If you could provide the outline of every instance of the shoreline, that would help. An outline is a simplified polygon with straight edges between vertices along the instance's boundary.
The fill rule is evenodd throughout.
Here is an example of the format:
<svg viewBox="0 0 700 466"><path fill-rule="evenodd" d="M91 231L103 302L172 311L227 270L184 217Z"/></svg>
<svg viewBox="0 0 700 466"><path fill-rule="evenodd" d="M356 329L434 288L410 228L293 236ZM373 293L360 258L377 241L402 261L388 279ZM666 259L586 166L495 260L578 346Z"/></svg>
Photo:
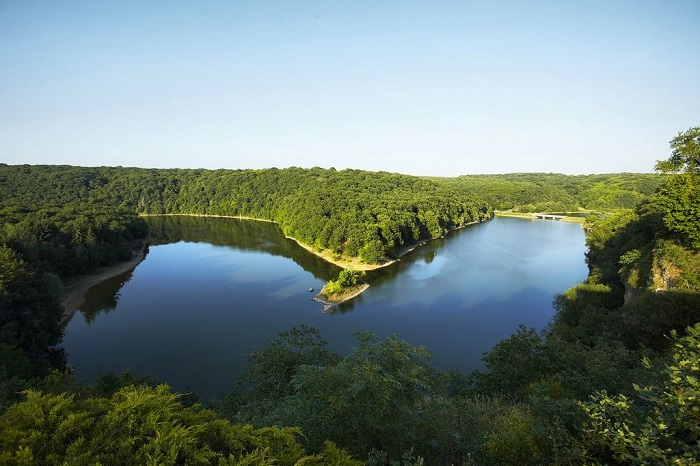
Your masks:
<svg viewBox="0 0 700 466"><path fill-rule="evenodd" d="M350 263L352 270L369 271L389 266L399 261L402 257L432 241L438 239L443 239L453 232L483 222L475 221L453 229L446 232L442 237L423 239L413 244L406 246L399 251L396 258L380 264L368 264L358 263L361 266L357 268L352 267L355 263ZM323 304L323 312L327 313L334 307L350 300L361 294L368 289L370 285L365 283L352 292L341 297L337 300L328 300L322 292L312 299L312 300ZM348 262L338 261L331 258L326 254L317 251L291 237L285 236L285 237L296 242L300 246L317 256L333 264L345 269Z"/></svg>
<svg viewBox="0 0 700 466"><path fill-rule="evenodd" d="M358 261L360 259L352 260L345 260L335 259L333 254L324 250L319 251L309 245L303 243L293 237L285 235L285 238L293 241L298 245L314 255L326 261L343 269L350 269L358 271L370 271L389 266L399 261L404 256L433 240L445 238L452 232L483 222L473 221L447 231L442 237L422 239L410 245L404 246L397 254L397 258L386 261L380 264L369 264ZM183 216L207 218L223 218L258 221L273 223L279 225L276 221L243 216L233 216L209 214L148 214L140 213L139 215L144 217L167 216ZM366 290L370 285L366 285L359 290L347 296L343 296L341 300L325 302L317 299L321 294L311 300L324 303L324 312L327 312L326 306L332 307L347 301L357 296Z"/></svg>
<svg viewBox="0 0 700 466"><path fill-rule="evenodd" d="M439 239L443 239L453 232L482 222L475 221L466 224L460 227L455 228L448 231L441 237L422 239L415 243L403 247L397 254L397 258L388 260L379 264L368 264L357 261L337 260L330 256L330 253L325 253L326 250L318 251L310 246L300 242L296 239L285 235L286 238L295 242L300 246L315 255L328 262L338 266L344 269L348 268L357 271L370 271L375 270L389 266L399 261L404 256L433 240Z"/></svg>
<svg viewBox="0 0 700 466"><path fill-rule="evenodd" d="M127 272L134 269L145 257L148 244L146 243L143 248L137 251L131 259L127 261L118 263L111 266L100 268L97 273L78 276L75 282L68 286L61 301L64 311L63 317L59 322L59 327L65 327L84 302L87 291L94 286L109 279Z"/></svg>

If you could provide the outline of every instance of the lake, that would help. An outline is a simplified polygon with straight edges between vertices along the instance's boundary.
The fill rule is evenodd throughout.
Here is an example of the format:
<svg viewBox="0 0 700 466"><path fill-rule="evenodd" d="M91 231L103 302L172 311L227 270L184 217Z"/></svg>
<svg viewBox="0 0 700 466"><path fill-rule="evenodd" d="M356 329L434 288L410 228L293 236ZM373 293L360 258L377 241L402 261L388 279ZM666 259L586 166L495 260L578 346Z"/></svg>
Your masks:
<svg viewBox="0 0 700 466"><path fill-rule="evenodd" d="M303 324L319 328L331 348L345 353L354 345L353 330L371 331L382 337L395 334L415 345L424 345L434 354L433 365L466 373L483 367L481 356L500 340L515 332L519 324L542 329L553 316L552 297L586 278L584 231L579 224L556 221L502 218L456 231L444 238L429 242L391 266L368 273L369 290L325 314L322 305L311 299L327 280L336 278L340 269L323 261L285 237L273 223L220 218L152 217L148 219L152 243L145 260L132 271L90 288L86 301L67 326L63 344L77 376L90 379L99 374L129 370L136 376L148 375L181 391L193 391L204 400L231 390L247 362L247 356L281 331Z"/></svg>

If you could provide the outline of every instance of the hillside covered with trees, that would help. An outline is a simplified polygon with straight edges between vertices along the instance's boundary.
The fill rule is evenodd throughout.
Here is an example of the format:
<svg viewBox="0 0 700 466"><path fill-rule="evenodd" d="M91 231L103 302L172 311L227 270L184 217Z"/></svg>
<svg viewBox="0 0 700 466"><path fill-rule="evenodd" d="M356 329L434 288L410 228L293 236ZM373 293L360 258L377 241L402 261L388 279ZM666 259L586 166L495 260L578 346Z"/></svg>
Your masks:
<svg viewBox="0 0 700 466"><path fill-rule="evenodd" d="M0 320L0 461L4 464L362 464L381 465L457 464L500 465L547 464L696 464L700 455L700 197L700 128L692 128L671 140L671 157L657 165L660 175L627 174L573 177L539 174L430 179L385 173L315 169L223 170L164 170L0 165ZM328 350L317 329L292 328L253 353L240 388L202 408L192 396L176 395L153 381L108 375L85 387L68 374L60 347L60 280L130 257L147 233L138 212L246 216L276 221L285 234L315 248L370 262L386 261L417 240L443 235L451 229L490 218L491 209L543 210L606 209L588 217L589 279L555 298L556 316L543 333L523 327L484 356L486 370L468 375L439 371L429 364L430 352L393 336L384 340L358 331L354 350L342 356Z"/></svg>
<svg viewBox="0 0 700 466"><path fill-rule="evenodd" d="M240 216L275 221L286 235L318 250L327 250L338 257L357 258L366 263L378 263L396 256L401 249L420 240L444 235L449 230L490 218L490 209L487 203L470 189L459 189L422 178L403 175L349 170L342 171L318 169L216 170L156 170L129 168L94 168L47 166L1 166L0 171L0 190L8 222L35 215L38 210L85 204L94 207L108 206L145 214L179 214Z"/></svg>
<svg viewBox="0 0 700 466"><path fill-rule="evenodd" d="M55 223L65 230L71 228L79 236L70 240L80 243L89 232L85 221L82 229L66 225L91 212L117 208L105 214L117 218L126 212L146 214L184 214L252 217L277 222L284 234L318 250L325 250L339 258L357 258L367 263L376 263L393 258L405 247L423 239L442 236L451 229L490 218L491 209L526 211L567 211L630 208L651 195L663 180L661 175L625 174L578 176L550 174L489 175L431 179L397 174L332 169L198 170L52 166L16 166L0 165L0 194L3 220L23 232L37 228L35 224L57 215Z"/></svg>
<svg viewBox="0 0 700 466"><path fill-rule="evenodd" d="M513 210L523 212L573 212L581 210L595 211L600 210L606 211L620 209L631 209L641 202L647 199L663 184L665 176L658 174L635 174L631 173L569 176L549 173L527 173L521 174L463 176L445 181L453 182L481 194L495 210Z"/></svg>

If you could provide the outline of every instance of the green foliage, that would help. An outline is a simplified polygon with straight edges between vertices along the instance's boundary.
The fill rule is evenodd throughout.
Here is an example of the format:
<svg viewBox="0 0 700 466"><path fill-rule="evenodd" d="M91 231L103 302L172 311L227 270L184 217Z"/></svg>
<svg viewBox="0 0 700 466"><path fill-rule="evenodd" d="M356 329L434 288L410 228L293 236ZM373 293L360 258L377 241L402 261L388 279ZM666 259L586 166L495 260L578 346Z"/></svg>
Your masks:
<svg viewBox="0 0 700 466"><path fill-rule="evenodd" d="M52 365L52 360L57 361L59 366L62 361L51 356L58 353L52 348L58 344L63 334L57 325L63 314L63 309L53 296L48 281L21 258L20 254L6 246L0 246L0 344L4 349L3 354L13 354L19 349L32 364L32 370L28 374L25 364L18 364L4 357L0 363L0 370L10 377L16 376L43 375Z"/></svg>
<svg viewBox="0 0 700 466"><path fill-rule="evenodd" d="M300 426L309 450L316 451L329 439L342 446L355 456L367 458L371 451L382 452L386 461L401 461L404 453L412 450L414 459L425 458L426 464L460 464L469 454L469 449L476 451L479 446L471 444L477 434L474 410L471 405L446 396L447 378L428 365L429 354L423 347L415 347L393 336L381 341L370 333L355 333L359 344L351 353L341 358L325 356L316 338L305 338L303 342L311 348L297 350L303 354L316 353L319 357L308 358L304 364L297 365L300 361L294 360L295 371L285 372L270 360L278 354L285 360L286 335L272 342L267 349L258 350L253 362L247 372L258 374L252 382L248 392L233 394L214 404L216 410L239 422L252 422L256 425L277 425ZM262 388L263 381L290 378L284 389L271 393ZM306 329L304 333L316 335L314 331Z"/></svg>
<svg viewBox="0 0 700 466"><path fill-rule="evenodd" d="M552 174L519 174L459 177L451 179L414 177L383 172L376 173L357 170L290 169L242 170L163 170L107 167L91 168L60 166L5 166L0 166L0 193L7 193L1 205L6 212L20 213L25 209L35 211L41 208L59 209L68 205L80 205L83 212L95 205L105 208L126 208L145 213L182 213L256 217L277 222L285 234L309 245L334 252L346 257L360 257L364 262L377 263L393 257L404 247L422 239L443 236L448 230L491 218L489 203L500 209L539 210L549 211L631 207L654 192L663 178L658 175L621 174L610 175L572 176ZM88 233L86 228L78 238L82 242ZM82 266L90 266L90 258Z"/></svg>
<svg viewBox="0 0 700 466"><path fill-rule="evenodd" d="M299 328L295 327L288 331L280 332L276 338L270 341L266 345L252 353L249 359L249 363L243 375L243 380L252 391L253 396L256 400L265 399L276 400L294 392L292 382L297 373L303 366L332 364L338 360L338 355L327 350L327 343L321 336L319 330L302 324Z"/></svg>
<svg viewBox="0 0 700 466"><path fill-rule="evenodd" d="M563 293L555 296L553 303L556 312L553 319L555 331L561 334L567 334L583 342L591 344L600 338L612 339L613 335L609 333L609 323L606 317L607 310L617 307L620 303L609 286L585 281L567 290Z"/></svg>
<svg viewBox="0 0 700 466"><path fill-rule="evenodd" d="M135 212L108 206L80 205L72 204L55 209L42 206L35 211L0 215L5 227L0 230L0 243L8 245L21 254L29 262L42 271L56 274L63 278L82 273L86 273L98 267L112 264L116 262L131 259L135 240L143 239L147 233L144 221L137 216Z"/></svg>
<svg viewBox="0 0 700 466"><path fill-rule="evenodd" d="M4 166L0 167L0 193L6 193L0 208L12 215L45 209L61 209L67 206L80 206L84 212L92 206L108 209L128 209L132 212L245 216L275 221L285 234L305 244L349 258L358 256L367 263L378 263L395 256L405 246L430 237L443 235L446 231L490 218L490 207L473 191L457 186L449 186L429 179L382 172L367 172L356 170L290 169L242 170L161 170L126 168L89 168L58 166ZM72 253L81 267L90 267L93 254L87 228L78 228L73 237ZM98 240L97 230L92 228Z"/></svg>
<svg viewBox="0 0 700 466"><path fill-rule="evenodd" d="M560 212L588 210L632 209L639 203L645 201L656 191L663 181L663 176L651 174L636 174L626 173L599 175L583 175L575 176L546 173L464 176L454 179L446 179L441 182L461 186L479 193L497 210L512 210L522 212Z"/></svg>
<svg viewBox="0 0 700 466"><path fill-rule="evenodd" d="M673 346L669 361L658 375L658 382L642 387L635 385L635 394L633 398L623 395L611 396L604 392L599 393L583 406L588 419L585 432L592 459L613 460L622 464L697 464L700 452L700 323L688 328L686 336L680 337L676 332L672 333ZM645 361L645 367L651 368L649 361Z"/></svg>
<svg viewBox="0 0 700 466"><path fill-rule="evenodd" d="M657 163L656 170L666 173L676 173L667 182L660 191L655 201L656 206L663 216L664 225L670 232L678 234L682 240L696 249L700 249L700 127L693 127L685 132L678 134L670 143L672 151L671 157Z"/></svg>
<svg viewBox="0 0 700 466"><path fill-rule="evenodd" d="M696 176L700 175L700 127L692 127L684 132L679 132L679 134L670 141L670 146L672 150L672 154L670 158L662 161L658 161L656 165L656 170L665 173L683 173Z"/></svg>
<svg viewBox="0 0 700 466"><path fill-rule="evenodd" d="M534 420L527 410L519 409L513 406L506 414L499 417L494 430L485 445L490 456L496 459L498 464L515 466L529 464L536 451L535 438L531 431L531 426L534 422Z"/></svg>
<svg viewBox="0 0 700 466"><path fill-rule="evenodd" d="M514 399L521 400L528 400L532 393L537 392L537 386L547 386L554 397L578 399L586 396L596 390L606 389L618 389L629 381L625 377L633 363L631 354L619 344L603 341L590 346L575 340L569 341L557 334L540 335L534 329L521 326L514 335L497 343L483 358L487 371L482 373L477 371L470 376L474 391L485 394L492 393L503 393Z"/></svg>
<svg viewBox="0 0 700 466"><path fill-rule="evenodd" d="M488 370L484 373L475 372L472 376L477 384L479 392L484 393L502 392L521 399L524 395L527 385L540 379L546 371L543 338L532 328L527 328L521 324L516 333L509 338L501 341L495 345L493 349L484 355L483 360Z"/></svg>
<svg viewBox="0 0 700 466"><path fill-rule="evenodd" d="M665 239L661 239L656 242L654 252L654 280L653 285L655 289L666 290L675 290L683 292L700 293L700 251L690 249L676 242Z"/></svg>
<svg viewBox="0 0 700 466"><path fill-rule="evenodd" d="M357 285L357 277L354 271L347 269L343 269L339 274L337 281L341 287L349 287Z"/></svg>
<svg viewBox="0 0 700 466"><path fill-rule="evenodd" d="M300 425L311 445L318 445L322 439L328 438L341 444L359 456L366 456L372 448L390 451L403 451L411 447L409 432L413 429L408 426L417 424L413 409L423 398L431 393L430 368L423 360L429 356L425 349L412 347L392 336L381 343L372 334L357 334L360 346L336 364L323 366L303 366L292 381L295 389L294 397L288 400L287 408L293 417L287 421L286 425Z"/></svg>
<svg viewBox="0 0 700 466"><path fill-rule="evenodd" d="M681 240L696 249L700 249L700 175L695 174L691 175L674 175L663 187L653 202L663 217L664 226L671 232L677 234Z"/></svg>
<svg viewBox="0 0 700 466"><path fill-rule="evenodd" d="M600 284L611 287L612 294L618 298L617 306L621 305L626 283L631 282L639 284L642 288L651 281L651 256L656 234L662 227L658 213L649 206L644 206L634 211L624 211L605 217L596 219L588 223L588 233L586 241L589 249L586 256L589 267L589 273L588 282ZM633 270L636 276L630 281L630 274Z"/></svg>
<svg viewBox="0 0 700 466"><path fill-rule="evenodd" d="M256 430L250 426L232 425L197 405L186 407L178 402L178 395L171 393L166 385L156 387L127 386L107 398L90 398L80 399L68 394L46 395L33 391L26 392L27 399L12 406L0 419L0 463L10 465L40 464L45 465L82 464L125 465L199 465L216 464L220 465L261 464L300 465L332 464L349 466L361 464L330 443L326 443L317 457L307 457L297 439L298 429L269 427Z"/></svg>
<svg viewBox="0 0 700 466"><path fill-rule="evenodd" d="M338 279L329 281L323 288L322 293L329 297L341 294L350 288L355 287L358 283L359 273L349 269L343 269L339 274Z"/></svg>

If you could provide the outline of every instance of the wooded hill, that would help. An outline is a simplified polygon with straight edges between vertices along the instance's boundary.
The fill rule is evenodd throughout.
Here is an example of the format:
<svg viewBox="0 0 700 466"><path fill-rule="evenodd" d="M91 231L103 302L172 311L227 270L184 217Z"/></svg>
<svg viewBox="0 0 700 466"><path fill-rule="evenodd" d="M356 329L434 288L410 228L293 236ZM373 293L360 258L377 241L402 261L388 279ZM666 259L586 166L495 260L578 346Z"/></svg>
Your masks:
<svg viewBox="0 0 700 466"><path fill-rule="evenodd" d="M513 210L523 212L566 212L583 210L600 210L631 209L654 193L664 183L665 176L657 174L640 174L628 173L593 175L578 175L574 176L548 173L524 173L500 175L480 175L462 176L455 179L445 178L443 182L454 182L462 187L483 195L495 210Z"/></svg>
<svg viewBox="0 0 700 466"><path fill-rule="evenodd" d="M351 170L340 171L319 169L215 170L156 170L125 168L85 168L58 166L1 166L0 171L0 193L6 221L19 222L34 211L60 208L66 205L83 205L127 208L139 213L162 214L197 214L250 217L275 221L286 235L314 248L328 250L340 257L358 257L366 263L378 263L396 256L399 250L422 239L441 236L452 229L490 218L490 209L485 200L470 190L449 186L422 178L402 175Z"/></svg>
<svg viewBox="0 0 700 466"><path fill-rule="evenodd" d="M699 174L692 158L670 167L674 175L629 174L574 176L547 174L492 175L437 179L350 170L164 170L0 165L0 244L0 461L9 464L64 464L68 462L123 464L152 461L162 464L282 464L359 464L347 454L370 465L472 464L497 465L552 464L694 464L699 454L700 331L698 293L700 227ZM170 213L244 216L274 220L286 234L314 247L375 263L392 257L403 246L491 216L491 208L522 210L620 209L640 200L635 209L589 216L589 279L555 298L556 315L546 332L523 328L485 355L486 370L467 376L439 371L428 364L429 353L394 336L383 340L359 331L355 350L343 357L327 350L319 332L304 327L286 332L253 353L241 388L211 404L212 412L149 381L109 375L86 388L64 372L47 375L49 367L64 368L60 343L57 279L125 257L146 232L137 213ZM698 128L682 146L692 152L700 144ZM43 392L20 395L19 390L33 387Z"/></svg>
<svg viewBox="0 0 700 466"><path fill-rule="evenodd" d="M44 229L72 229L74 235L69 242L80 243L89 230L87 223L67 227L66 223L75 221L64 209L71 208L75 217L85 216L81 212L103 211L122 219L126 211L149 214L194 214L250 217L275 221L285 234L318 250L326 250L340 258L358 258L365 263L378 263L395 257L401 249L420 240L442 236L452 229L490 218L492 208L525 211L560 211L627 208L648 197L663 182L660 175L628 174L573 176L550 174L524 174L473 176L454 178L426 178L388 173L330 169L198 170L52 166L16 166L0 165L0 212L3 222L13 224L23 233L38 228L37 222L50 225L52 216L58 215L55 224Z"/></svg>

